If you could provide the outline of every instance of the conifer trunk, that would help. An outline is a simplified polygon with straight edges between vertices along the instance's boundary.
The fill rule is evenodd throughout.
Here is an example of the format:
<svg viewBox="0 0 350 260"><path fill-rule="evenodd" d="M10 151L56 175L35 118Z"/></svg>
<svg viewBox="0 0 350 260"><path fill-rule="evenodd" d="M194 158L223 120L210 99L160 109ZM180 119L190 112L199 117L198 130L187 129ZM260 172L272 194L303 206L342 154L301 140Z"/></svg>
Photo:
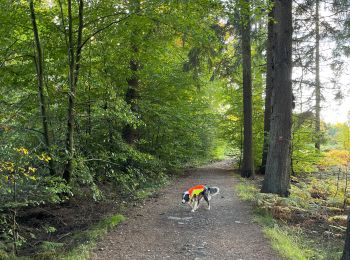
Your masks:
<svg viewBox="0 0 350 260"><path fill-rule="evenodd" d="M244 122L243 160L241 171L241 176L247 178L255 176L254 175L253 144L252 123L252 90L251 67L251 57L250 26L250 4L249 0L245 0L242 4L241 9L241 24L242 46L243 73L243 100Z"/></svg>
<svg viewBox="0 0 350 260"><path fill-rule="evenodd" d="M266 164L268 151L269 135L270 129L271 107L272 88L273 82L273 77L272 73L274 68L273 67L273 50L274 46L273 35L273 26L274 22L273 20L274 4L274 0L270 0L269 3L271 9L268 15L268 35L266 51L266 57L267 61L266 70L266 80L265 99L264 122L264 139L263 144L262 161L260 169L260 174L265 174Z"/></svg>
<svg viewBox="0 0 350 260"><path fill-rule="evenodd" d="M273 51L274 62L273 69L272 112L271 119L269 145L266 167L266 173L262 188L262 192L269 193L274 193L283 196L288 196L290 183L291 157L290 149L291 141L292 113L292 83L291 79L292 65L292 0L276 0L274 14L275 21L274 26L274 37L275 47Z"/></svg>
<svg viewBox="0 0 350 260"><path fill-rule="evenodd" d="M315 76L315 96L316 100L315 109L315 135L316 139L315 144L315 148L320 151L320 114L321 106L320 108L321 96L320 75L320 52L319 48L320 44L319 20L319 0L316 0L316 18L315 31L316 37L315 62L316 67Z"/></svg>

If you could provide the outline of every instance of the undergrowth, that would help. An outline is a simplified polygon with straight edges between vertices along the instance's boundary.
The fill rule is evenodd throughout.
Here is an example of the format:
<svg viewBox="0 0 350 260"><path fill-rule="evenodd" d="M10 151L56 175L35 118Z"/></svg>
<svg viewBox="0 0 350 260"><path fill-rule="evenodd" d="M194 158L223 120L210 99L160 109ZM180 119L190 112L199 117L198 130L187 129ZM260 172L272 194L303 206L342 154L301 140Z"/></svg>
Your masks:
<svg viewBox="0 0 350 260"><path fill-rule="evenodd" d="M259 186L257 182L252 180L241 179L240 183L235 186L238 196L243 200L253 202L255 209L255 221L263 227L263 232L271 241L272 247L285 259L297 260L310 259L322 259L327 260L336 259L340 259L343 243L342 234L334 234L330 228L332 226L327 223L328 219L318 215L318 211L306 190L297 188L292 184L291 195L289 198L281 198L275 195L259 193ZM314 230L316 225L319 230Z"/></svg>
<svg viewBox="0 0 350 260"><path fill-rule="evenodd" d="M107 232L117 225L121 222L125 220L124 216L118 214L106 218L96 224L87 230L78 232L72 236L72 238L77 246L76 246L71 249L66 251L63 243L46 242L41 245L42 251L37 254L35 258L39 260L50 259L80 260L89 259L91 255L91 251L94 249L96 241L100 238L107 234Z"/></svg>
<svg viewBox="0 0 350 260"><path fill-rule="evenodd" d="M65 241L65 243L56 242L52 241L42 241L37 247L38 249L36 254L30 257L28 256L16 256L5 251L5 247L2 248L0 242L0 259L7 260L25 260L29 259L44 260L49 260L53 259L58 260L84 260L90 259L92 250L95 248L97 240L106 235L109 230L116 226L121 222L125 220L124 216L117 214L118 215L113 215L102 220L88 229L84 231L78 231L72 235L69 239L69 241Z"/></svg>

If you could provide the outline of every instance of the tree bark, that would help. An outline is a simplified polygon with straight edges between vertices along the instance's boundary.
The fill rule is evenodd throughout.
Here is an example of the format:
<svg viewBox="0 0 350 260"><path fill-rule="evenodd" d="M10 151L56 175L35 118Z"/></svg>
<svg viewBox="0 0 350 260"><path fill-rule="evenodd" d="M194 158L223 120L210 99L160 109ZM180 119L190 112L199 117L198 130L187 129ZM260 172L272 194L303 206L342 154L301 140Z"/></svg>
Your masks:
<svg viewBox="0 0 350 260"><path fill-rule="evenodd" d="M34 5L32 0L30 0L29 3L30 12L31 16L32 26L34 36L36 52L35 62L38 85L39 108L40 110L42 123L44 140L46 153L52 158L50 149L51 147L51 143L48 122L48 115L46 109L47 103L46 105L46 100L44 92L44 79L43 64L42 49L37 26L35 11ZM53 159L49 160L49 169L51 175L55 175L55 169Z"/></svg>
<svg viewBox="0 0 350 260"><path fill-rule="evenodd" d="M251 67L251 53L250 30L251 25L250 22L250 0L243 0L241 8L241 24L242 46L243 73L243 100L244 122L244 130L243 157L243 161L241 171L241 176L247 178L255 176L254 175L253 144L252 123L252 90Z"/></svg>
<svg viewBox="0 0 350 260"><path fill-rule="evenodd" d="M321 136L320 127L320 114L321 106L320 108L321 96L320 75L320 52L319 48L320 44L319 20L319 0L316 0L316 4L315 31L316 42L315 55L315 63L316 67L315 76L315 96L316 100L315 109L315 135L316 139L315 144L315 148L320 151L320 134Z"/></svg>
<svg viewBox="0 0 350 260"><path fill-rule="evenodd" d="M275 21L274 28L274 36L275 48L273 51L274 62L272 100L272 110L268 153L266 167L266 173L261 192L274 193L283 196L288 196L290 184L291 158L290 148L291 140L292 114L292 83L291 79L292 65L292 0L276 0L274 14Z"/></svg>
<svg viewBox="0 0 350 260"><path fill-rule="evenodd" d="M68 184L70 181L73 170L74 148L74 137L75 115L75 109L76 87L78 80L80 65L81 52L82 32L84 24L83 23L83 14L84 6L83 0L79 0L79 20L78 35L76 49L76 54L74 54L73 28L72 5L72 1L68 0L68 47L69 75L68 80L69 84L68 107L67 133L66 140L66 151L68 156L63 175L63 180L64 178Z"/></svg>
<svg viewBox="0 0 350 260"><path fill-rule="evenodd" d="M273 53L274 44L273 37L273 26L274 22L273 18L274 6L274 0L270 0L269 3L271 9L268 15L268 35L266 51L266 58L267 62L266 69L266 79L265 100L264 123L264 139L263 144L262 161L260 169L260 174L265 174L266 164L268 151L269 135L270 129L271 107L272 88L273 84Z"/></svg>

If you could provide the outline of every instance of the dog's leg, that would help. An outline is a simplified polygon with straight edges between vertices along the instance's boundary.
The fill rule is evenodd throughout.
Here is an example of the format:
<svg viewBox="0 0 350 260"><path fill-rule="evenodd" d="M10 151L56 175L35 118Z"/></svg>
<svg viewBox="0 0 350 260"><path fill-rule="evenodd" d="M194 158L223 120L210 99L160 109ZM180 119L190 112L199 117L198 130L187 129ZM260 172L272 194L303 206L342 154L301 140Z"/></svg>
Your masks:
<svg viewBox="0 0 350 260"><path fill-rule="evenodd" d="M192 212L195 212L196 211L198 206L197 203L198 203L196 199L194 202L194 206L193 207Z"/></svg>
<svg viewBox="0 0 350 260"><path fill-rule="evenodd" d="M197 210L198 206L198 200L196 199L194 203L194 208L193 206L192 212L195 212Z"/></svg>
<svg viewBox="0 0 350 260"><path fill-rule="evenodd" d="M190 200L192 201L189 201L189 204L191 208L191 211L192 213L194 208L195 204L194 206L194 201Z"/></svg>
<svg viewBox="0 0 350 260"><path fill-rule="evenodd" d="M193 205L192 212L196 212L194 211L196 210L198 206L197 204L198 202L197 197L195 194L192 199Z"/></svg>
<svg viewBox="0 0 350 260"><path fill-rule="evenodd" d="M210 210L210 202L208 196L208 194L206 193L204 193L203 196L208 205L208 210Z"/></svg>

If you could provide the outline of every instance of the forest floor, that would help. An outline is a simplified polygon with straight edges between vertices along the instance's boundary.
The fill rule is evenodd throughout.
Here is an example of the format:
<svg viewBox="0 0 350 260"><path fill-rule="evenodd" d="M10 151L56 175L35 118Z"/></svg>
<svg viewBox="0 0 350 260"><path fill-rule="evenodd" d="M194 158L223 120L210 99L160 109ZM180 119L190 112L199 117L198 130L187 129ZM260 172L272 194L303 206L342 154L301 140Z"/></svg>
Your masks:
<svg viewBox="0 0 350 260"><path fill-rule="evenodd" d="M127 220L98 242L92 255L92 259L193 259L255 259L278 259L277 255L272 249L268 241L262 233L260 228L253 220L253 212L250 206L241 202L235 194L234 185L240 181L234 177L230 161L223 161L188 171L185 177L177 179L145 201L140 205L136 206L126 214ZM220 194L212 198L211 211L207 210L207 206L203 202L196 212L192 213L188 205L181 205L181 193L195 184L205 184L209 186L216 186L220 188Z"/></svg>

